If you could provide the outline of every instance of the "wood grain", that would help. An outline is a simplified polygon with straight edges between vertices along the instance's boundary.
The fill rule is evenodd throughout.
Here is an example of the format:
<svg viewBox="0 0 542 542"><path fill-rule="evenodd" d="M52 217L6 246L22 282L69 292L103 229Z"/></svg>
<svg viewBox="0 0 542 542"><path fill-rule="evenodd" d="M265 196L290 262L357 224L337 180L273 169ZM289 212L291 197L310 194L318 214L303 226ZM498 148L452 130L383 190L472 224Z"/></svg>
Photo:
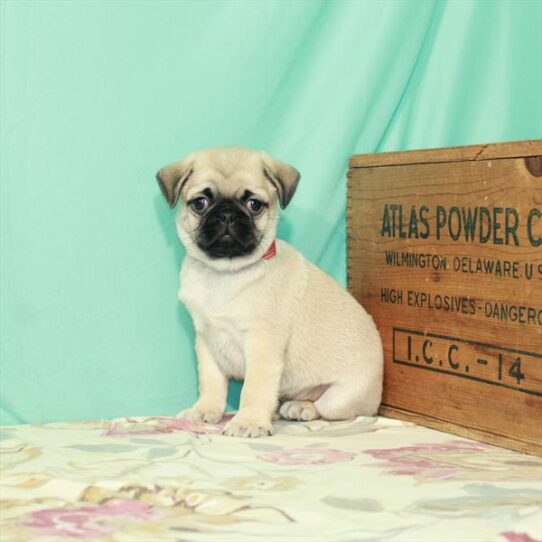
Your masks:
<svg viewBox="0 0 542 542"><path fill-rule="evenodd" d="M450 433L475 440L525 453L542 457L542 445L535 443L522 441L515 438L508 438L501 435L490 433L486 431L480 431L454 424L428 416L417 414L407 411L391 407L382 406L379 411L381 416L407 421L441 431L446 433Z"/></svg>
<svg viewBox="0 0 542 542"><path fill-rule="evenodd" d="M526 160L534 150L542 151L542 140L501 145L481 152L492 159L473 159L466 147L445 150L452 162L441 161L444 151L423 151L426 163L401 163L402 155L409 161L411 153L395 153L395 163L378 166L353 168L348 172L348 288L373 316L383 338L385 357L384 406L432 420L432 424L447 424L444 429L458 433L458 427L491 442L533 453L542 449L542 177L537 175L539 158ZM461 161L454 161L459 156L469 156ZM503 152L503 156L496 154L497 147Z"/></svg>
<svg viewBox="0 0 542 542"><path fill-rule="evenodd" d="M352 156L350 160L350 168L414 164L482 160L499 159L534 156L542 155L542 140L526 140L528 141L495 143L444 148L370 154L357 154Z"/></svg>

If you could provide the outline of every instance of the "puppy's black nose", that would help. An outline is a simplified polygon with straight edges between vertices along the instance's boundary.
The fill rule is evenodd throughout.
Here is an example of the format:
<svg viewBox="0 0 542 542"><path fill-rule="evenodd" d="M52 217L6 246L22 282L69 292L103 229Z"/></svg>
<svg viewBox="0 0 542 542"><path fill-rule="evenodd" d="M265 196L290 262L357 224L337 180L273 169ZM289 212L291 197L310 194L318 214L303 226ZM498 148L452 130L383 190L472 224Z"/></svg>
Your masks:
<svg viewBox="0 0 542 542"><path fill-rule="evenodd" d="M222 224L233 224L235 220L234 214L230 211L222 211L219 216L219 219Z"/></svg>

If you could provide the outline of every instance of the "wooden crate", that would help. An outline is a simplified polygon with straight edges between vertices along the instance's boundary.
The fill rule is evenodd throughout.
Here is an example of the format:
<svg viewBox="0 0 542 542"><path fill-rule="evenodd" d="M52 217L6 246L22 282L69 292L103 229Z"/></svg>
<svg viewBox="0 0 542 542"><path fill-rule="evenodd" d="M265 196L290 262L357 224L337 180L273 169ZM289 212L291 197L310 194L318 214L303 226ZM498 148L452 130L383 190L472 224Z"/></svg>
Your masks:
<svg viewBox="0 0 542 542"><path fill-rule="evenodd" d="M374 317L383 337L385 356L385 386L381 413L509 448L542 455L542 139L519 142L352 156L348 176L348 281L350 290Z"/></svg>

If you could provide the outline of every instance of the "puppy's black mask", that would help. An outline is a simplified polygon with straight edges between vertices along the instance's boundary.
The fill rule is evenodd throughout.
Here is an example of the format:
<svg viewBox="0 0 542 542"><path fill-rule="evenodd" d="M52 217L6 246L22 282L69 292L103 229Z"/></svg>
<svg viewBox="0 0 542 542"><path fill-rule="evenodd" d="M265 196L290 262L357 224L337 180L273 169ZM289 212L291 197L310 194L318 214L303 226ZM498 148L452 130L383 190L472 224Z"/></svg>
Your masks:
<svg viewBox="0 0 542 542"><path fill-rule="evenodd" d="M257 247L259 240L253 218L242 202L227 198L215 200L202 217L196 239L197 244L210 258L233 258L248 255Z"/></svg>

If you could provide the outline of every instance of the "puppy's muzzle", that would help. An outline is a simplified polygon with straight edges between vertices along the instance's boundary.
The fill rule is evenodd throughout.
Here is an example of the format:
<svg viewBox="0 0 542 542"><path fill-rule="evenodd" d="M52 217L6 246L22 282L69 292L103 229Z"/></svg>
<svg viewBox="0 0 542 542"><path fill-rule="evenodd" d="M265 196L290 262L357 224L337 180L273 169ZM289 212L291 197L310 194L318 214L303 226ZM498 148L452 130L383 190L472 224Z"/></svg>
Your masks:
<svg viewBox="0 0 542 542"><path fill-rule="evenodd" d="M219 219L221 223L227 226L231 224L235 223L235 215L230 211L224 211L219 215Z"/></svg>
<svg viewBox="0 0 542 542"><path fill-rule="evenodd" d="M253 219L244 208L235 202L224 200L210 208L200 224L197 239L198 246L209 256L213 258L219 258L226 257L230 258L242 256L249 254L256 248L258 241L255 231L255 225Z"/></svg>

